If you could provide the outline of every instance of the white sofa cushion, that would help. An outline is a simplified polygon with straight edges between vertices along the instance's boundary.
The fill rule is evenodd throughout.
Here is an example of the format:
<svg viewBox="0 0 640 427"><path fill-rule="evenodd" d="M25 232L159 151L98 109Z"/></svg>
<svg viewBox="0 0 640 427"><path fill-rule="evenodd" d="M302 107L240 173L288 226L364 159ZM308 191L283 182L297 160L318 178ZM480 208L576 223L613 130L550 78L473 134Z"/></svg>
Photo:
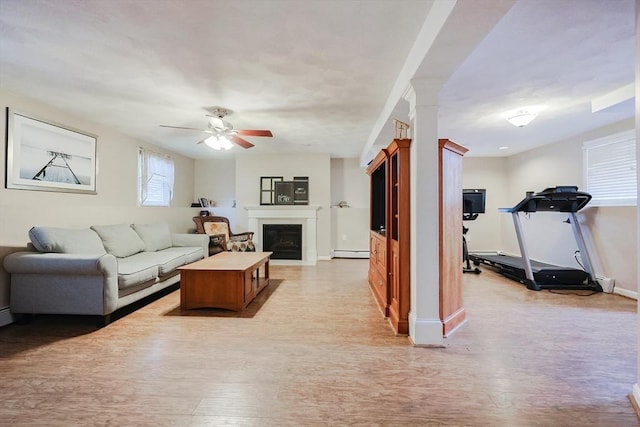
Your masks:
<svg viewBox="0 0 640 427"><path fill-rule="evenodd" d="M133 224L132 227L137 234L138 234L145 244L145 251L153 252L165 249L172 246L172 242L171 233L168 224L164 223L156 223L152 224Z"/></svg>
<svg viewBox="0 0 640 427"><path fill-rule="evenodd" d="M144 257L140 258L139 256L145 253L139 253L128 257L118 259L117 265L118 277L118 288L122 290L132 286L137 286L145 282L147 282L157 279L159 270L157 265L149 262L149 260Z"/></svg>
<svg viewBox="0 0 640 427"><path fill-rule="evenodd" d="M161 252L171 253L176 255L174 256L181 256L183 260L183 265L189 264L198 260L203 259L203 249L200 247L172 247L164 250Z"/></svg>
<svg viewBox="0 0 640 427"><path fill-rule="evenodd" d="M55 253L102 255L106 253L105 249L99 236L93 231L89 229L73 229L50 227L32 227L29 231L29 237L34 247L40 252Z"/></svg>
<svg viewBox="0 0 640 427"><path fill-rule="evenodd" d="M119 258L127 257L142 251L145 249L145 244L137 233L127 224L118 224L112 225L91 226L91 229L97 233L101 240L107 252Z"/></svg>

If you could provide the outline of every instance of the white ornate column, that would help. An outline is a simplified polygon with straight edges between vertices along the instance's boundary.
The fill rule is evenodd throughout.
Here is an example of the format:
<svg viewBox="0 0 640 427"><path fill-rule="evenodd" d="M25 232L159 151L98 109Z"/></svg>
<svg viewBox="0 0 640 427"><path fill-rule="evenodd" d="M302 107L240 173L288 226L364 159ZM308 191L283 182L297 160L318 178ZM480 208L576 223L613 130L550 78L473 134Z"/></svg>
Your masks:
<svg viewBox="0 0 640 427"><path fill-rule="evenodd" d="M403 98L409 102L409 115L411 123L411 197L411 306L409 314L409 336L415 345L443 346L443 330L440 318L439 283L439 227L438 138L437 131L438 93L443 84L440 80L426 79L413 79Z"/></svg>

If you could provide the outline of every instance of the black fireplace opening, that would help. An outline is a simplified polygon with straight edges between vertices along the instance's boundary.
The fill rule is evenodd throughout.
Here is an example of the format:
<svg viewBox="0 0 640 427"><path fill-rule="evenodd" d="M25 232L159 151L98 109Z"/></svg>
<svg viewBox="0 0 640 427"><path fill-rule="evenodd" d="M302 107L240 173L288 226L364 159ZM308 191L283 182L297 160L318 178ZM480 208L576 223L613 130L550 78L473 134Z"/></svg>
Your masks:
<svg viewBox="0 0 640 427"><path fill-rule="evenodd" d="M269 251L273 252L270 258L273 259L298 260L302 260L302 224L263 224L263 251Z"/></svg>

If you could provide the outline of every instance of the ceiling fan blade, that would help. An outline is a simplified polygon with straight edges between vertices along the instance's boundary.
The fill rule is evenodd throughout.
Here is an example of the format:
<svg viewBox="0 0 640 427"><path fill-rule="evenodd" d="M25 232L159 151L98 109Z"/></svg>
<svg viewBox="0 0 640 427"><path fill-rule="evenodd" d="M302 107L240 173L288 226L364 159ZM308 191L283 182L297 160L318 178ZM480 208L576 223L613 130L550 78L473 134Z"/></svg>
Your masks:
<svg viewBox="0 0 640 427"><path fill-rule="evenodd" d="M210 130L198 128L186 127L173 126L165 125L158 125L161 127L177 129L189 130L193 130L203 132L212 133Z"/></svg>
<svg viewBox="0 0 640 427"><path fill-rule="evenodd" d="M250 148L254 146L255 145L237 136L234 135L230 137L230 140L237 145L242 147L246 149Z"/></svg>
<svg viewBox="0 0 640 427"><path fill-rule="evenodd" d="M250 136L251 136L273 137L272 131L268 130L238 130L236 131L239 135Z"/></svg>

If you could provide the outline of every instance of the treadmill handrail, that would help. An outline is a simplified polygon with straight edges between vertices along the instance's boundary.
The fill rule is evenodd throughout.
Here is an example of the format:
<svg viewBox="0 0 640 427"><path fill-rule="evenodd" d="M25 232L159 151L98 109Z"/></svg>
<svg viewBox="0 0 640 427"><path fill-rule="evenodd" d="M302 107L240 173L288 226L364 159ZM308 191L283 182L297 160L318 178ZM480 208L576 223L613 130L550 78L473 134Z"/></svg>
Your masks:
<svg viewBox="0 0 640 427"><path fill-rule="evenodd" d="M511 208L498 208L500 212L510 213L517 212L535 212L540 211L563 212L577 212L589 203L592 197L589 193L577 191L577 187L568 187L556 187L548 188L541 192L533 194L529 193L526 197L515 206Z"/></svg>

